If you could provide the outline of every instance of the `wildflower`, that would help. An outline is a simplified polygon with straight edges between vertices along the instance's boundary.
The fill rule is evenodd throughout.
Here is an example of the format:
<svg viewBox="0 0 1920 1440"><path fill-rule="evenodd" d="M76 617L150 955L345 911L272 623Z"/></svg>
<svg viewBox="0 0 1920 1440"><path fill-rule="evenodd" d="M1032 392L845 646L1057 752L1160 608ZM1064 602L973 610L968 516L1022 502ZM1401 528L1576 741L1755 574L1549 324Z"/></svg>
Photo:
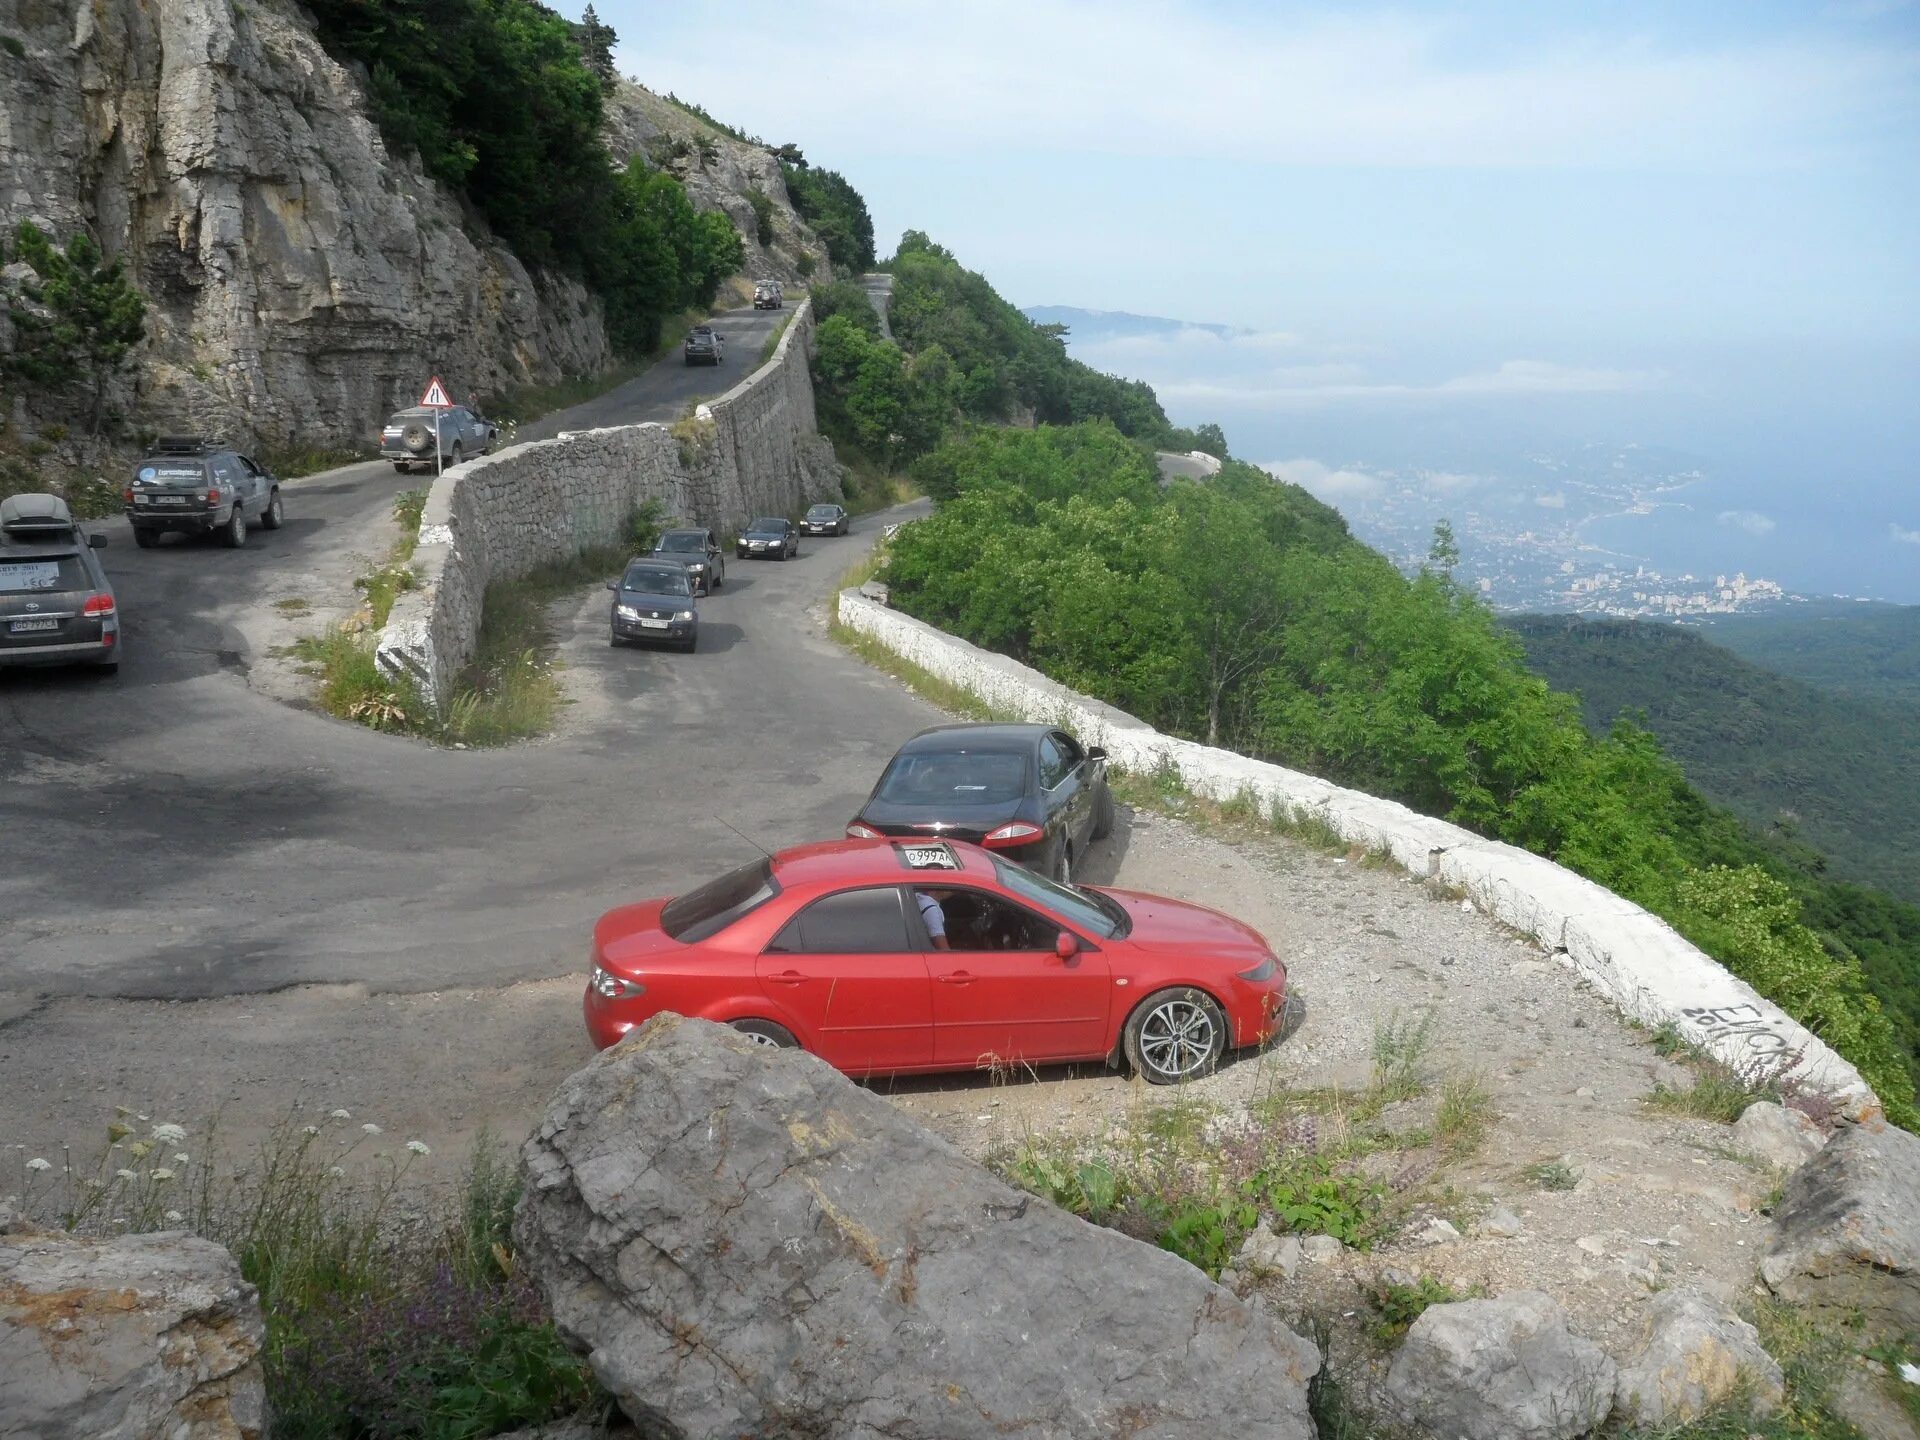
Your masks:
<svg viewBox="0 0 1920 1440"><path fill-rule="evenodd" d="M85 1188L92 1190L98 1190L104 1188L103 1182L97 1178L91 1177L87 1177L83 1183Z"/></svg>
<svg viewBox="0 0 1920 1440"><path fill-rule="evenodd" d="M136 1172L131 1169L125 1168L120 1168L115 1171L116 1178L123 1180L131 1181L137 1179Z"/></svg>
<svg viewBox="0 0 1920 1440"><path fill-rule="evenodd" d="M40 1157L34 1157L26 1162L26 1168L31 1171L38 1172L45 1172L52 1168L50 1162Z"/></svg>
<svg viewBox="0 0 1920 1440"><path fill-rule="evenodd" d="M135 1142L128 1147L132 1157L137 1159L142 1158L152 1150L152 1145L147 1142Z"/></svg>
<svg viewBox="0 0 1920 1440"><path fill-rule="evenodd" d="M308 1136L318 1136L320 1132L319 1126L310 1124L303 1127L303 1133Z"/></svg>
<svg viewBox="0 0 1920 1440"><path fill-rule="evenodd" d="M362 1125L361 1127L364 1133L371 1136L376 1136L382 1133L382 1128L376 1124L370 1122Z"/></svg>
<svg viewBox="0 0 1920 1440"><path fill-rule="evenodd" d="M187 1133L184 1127L177 1124L163 1122L152 1127L151 1139L157 1144L177 1144L184 1141Z"/></svg>
<svg viewBox="0 0 1920 1440"><path fill-rule="evenodd" d="M345 1174L343 1167L337 1166L329 1167L329 1175L335 1177L341 1177Z"/></svg>
<svg viewBox="0 0 1920 1440"><path fill-rule="evenodd" d="M169 1168L159 1167L150 1172L152 1180L159 1181L169 1181L175 1178L175 1172Z"/></svg>
<svg viewBox="0 0 1920 1440"><path fill-rule="evenodd" d="M335 1109L330 1114L330 1118L337 1120L347 1120L351 1119L350 1112L345 1109Z"/></svg>
<svg viewBox="0 0 1920 1440"><path fill-rule="evenodd" d="M190 1162L190 1157L187 1153L181 1152L177 1152L171 1157L176 1164L184 1166Z"/></svg>
<svg viewBox="0 0 1920 1440"><path fill-rule="evenodd" d="M406 1149L415 1155L424 1157L431 1154L430 1147L418 1139L407 1141Z"/></svg>
<svg viewBox="0 0 1920 1440"><path fill-rule="evenodd" d="M110 1141L117 1142L123 1139L132 1132L132 1127L121 1121L116 1121L108 1124L107 1131Z"/></svg>
<svg viewBox="0 0 1920 1440"><path fill-rule="evenodd" d="M169 1223L181 1223L185 1218L182 1213L177 1210L170 1209L164 1212L163 1219Z"/></svg>

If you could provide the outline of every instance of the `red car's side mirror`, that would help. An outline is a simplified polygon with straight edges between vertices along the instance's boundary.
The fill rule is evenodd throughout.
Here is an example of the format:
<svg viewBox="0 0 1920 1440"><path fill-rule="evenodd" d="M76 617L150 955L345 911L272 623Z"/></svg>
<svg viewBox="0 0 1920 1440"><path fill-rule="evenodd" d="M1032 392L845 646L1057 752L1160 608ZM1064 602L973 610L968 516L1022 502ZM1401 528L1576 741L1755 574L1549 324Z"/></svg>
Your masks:
<svg viewBox="0 0 1920 1440"><path fill-rule="evenodd" d="M1064 961L1074 958L1079 952L1079 944L1077 938L1072 933L1063 930L1058 934L1055 947L1057 956Z"/></svg>

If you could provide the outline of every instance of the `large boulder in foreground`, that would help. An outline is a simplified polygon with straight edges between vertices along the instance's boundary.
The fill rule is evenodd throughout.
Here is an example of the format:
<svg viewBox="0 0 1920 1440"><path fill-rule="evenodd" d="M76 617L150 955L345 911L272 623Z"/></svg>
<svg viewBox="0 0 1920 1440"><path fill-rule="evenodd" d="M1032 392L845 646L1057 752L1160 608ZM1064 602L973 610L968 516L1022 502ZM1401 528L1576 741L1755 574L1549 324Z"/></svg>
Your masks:
<svg viewBox="0 0 1920 1440"><path fill-rule="evenodd" d="M1755 1328L1722 1305L1691 1289L1672 1289L1655 1294L1649 1306L1644 1334L1635 1352L1620 1365L1615 1392L1615 1413L1636 1426L1653 1429L1694 1421L1742 1392L1755 1413L1772 1413L1785 1397L1781 1368L1764 1349Z"/></svg>
<svg viewBox="0 0 1920 1440"><path fill-rule="evenodd" d="M1305 1388L1319 1361L1314 1347L1172 1255L1091 1225L1002 1183L890 1104L801 1051L767 1049L721 1026L663 1015L568 1079L525 1148L526 1187L515 1226L521 1261L542 1285L563 1334L587 1349L596 1374L645 1432L686 1439L1067 1440L1182 1440L1213 1433L1243 1440L1311 1440Z"/></svg>
<svg viewBox="0 0 1920 1440"><path fill-rule="evenodd" d="M1596 1345L1570 1331L1565 1311L1546 1294L1524 1290L1486 1299L1433 1305L1415 1320L1388 1370L1386 1395L1402 1417L1442 1440L1571 1440L1600 1426L1612 1408L1616 1378L1615 1365Z"/></svg>
<svg viewBox="0 0 1920 1440"><path fill-rule="evenodd" d="M252 1440L265 1434L264 1380L260 1356L265 1329L256 1293L224 1248L183 1233L136 1235L100 1240L15 1227L0 1236L0 1434L48 1440L140 1440L159 1435L176 1440Z"/></svg>
<svg viewBox="0 0 1920 1440"><path fill-rule="evenodd" d="M1860 1315L1874 1333L1893 1335L1920 1332L1920 1138L1891 1126L1846 1128L1792 1176L1773 1215L1773 1234L1761 1261L1761 1276L1776 1295L1802 1305Z"/></svg>

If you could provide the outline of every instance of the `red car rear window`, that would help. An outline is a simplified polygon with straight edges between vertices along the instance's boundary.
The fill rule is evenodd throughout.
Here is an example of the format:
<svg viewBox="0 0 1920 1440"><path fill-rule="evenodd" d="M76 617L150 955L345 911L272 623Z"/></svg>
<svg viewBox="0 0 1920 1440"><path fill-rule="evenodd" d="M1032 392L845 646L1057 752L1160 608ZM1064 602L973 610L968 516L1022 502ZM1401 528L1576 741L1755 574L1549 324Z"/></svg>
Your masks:
<svg viewBox="0 0 1920 1440"><path fill-rule="evenodd" d="M781 893L778 882L773 878L770 859L761 858L668 902L661 912L661 927L670 938L691 944L710 937Z"/></svg>

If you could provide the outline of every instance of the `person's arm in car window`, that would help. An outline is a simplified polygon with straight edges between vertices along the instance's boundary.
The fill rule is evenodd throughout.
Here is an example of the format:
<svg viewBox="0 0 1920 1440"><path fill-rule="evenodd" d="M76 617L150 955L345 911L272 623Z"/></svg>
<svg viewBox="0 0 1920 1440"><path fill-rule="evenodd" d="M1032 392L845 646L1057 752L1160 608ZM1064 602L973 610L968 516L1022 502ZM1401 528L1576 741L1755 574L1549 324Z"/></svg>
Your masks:
<svg viewBox="0 0 1920 1440"><path fill-rule="evenodd" d="M944 912L938 899L931 893L924 891L915 891L920 913L932 944L937 950L949 950L950 946L946 933Z"/></svg>

